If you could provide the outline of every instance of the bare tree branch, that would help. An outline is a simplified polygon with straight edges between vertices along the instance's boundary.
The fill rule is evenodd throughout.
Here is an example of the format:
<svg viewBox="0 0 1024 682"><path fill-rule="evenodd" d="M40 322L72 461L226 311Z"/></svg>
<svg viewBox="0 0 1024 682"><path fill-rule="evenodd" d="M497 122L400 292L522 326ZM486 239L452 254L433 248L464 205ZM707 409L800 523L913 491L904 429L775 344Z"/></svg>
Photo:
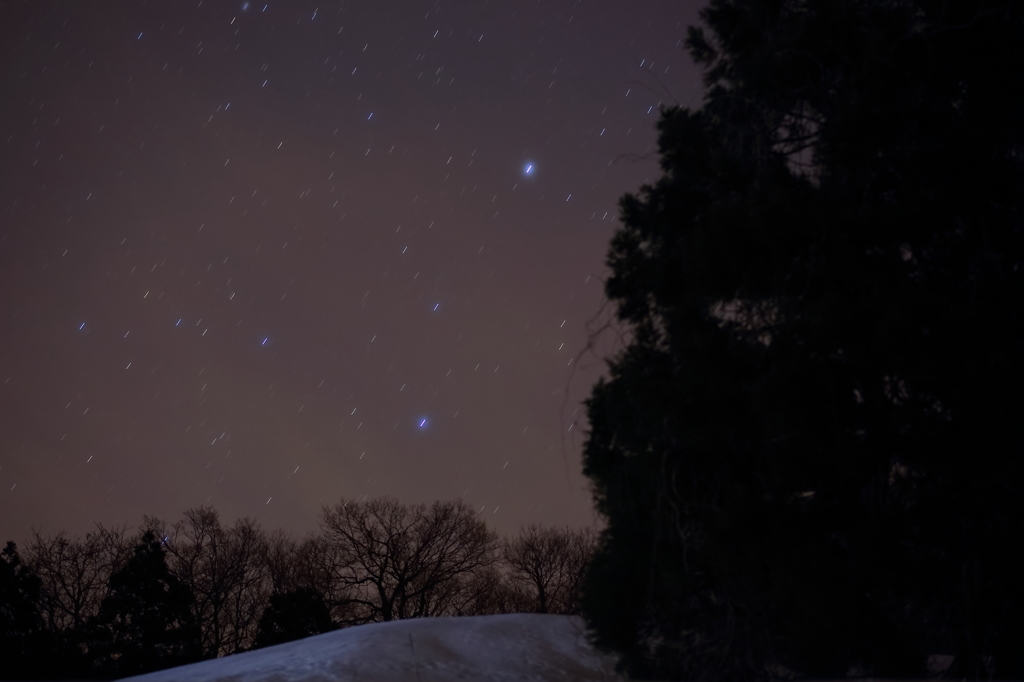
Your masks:
<svg viewBox="0 0 1024 682"><path fill-rule="evenodd" d="M322 509L320 524L331 552L322 552L320 556L330 561L332 591L346 591L348 602L359 606L350 623L442 615L454 609L459 602L458 592L474 574L485 569L495 562L496 537L463 501L435 503L429 508L424 505L407 506L389 498L360 502L350 501Z"/></svg>

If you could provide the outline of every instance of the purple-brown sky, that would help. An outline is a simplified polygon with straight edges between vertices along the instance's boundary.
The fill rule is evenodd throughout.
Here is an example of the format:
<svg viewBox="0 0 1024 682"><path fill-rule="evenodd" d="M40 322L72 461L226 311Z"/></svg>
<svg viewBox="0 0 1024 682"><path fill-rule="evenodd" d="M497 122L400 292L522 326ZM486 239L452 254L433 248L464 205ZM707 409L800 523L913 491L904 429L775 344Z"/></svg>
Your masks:
<svg viewBox="0 0 1024 682"><path fill-rule="evenodd" d="M604 259L621 195L659 174L654 148L658 103L700 106L699 76L681 45L703 2L678 0L454 0L49 2L0 2L0 540L25 541L31 528L81 534L97 523L137 525L145 513L176 521L187 507L210 504L228 521L243 515L296 532L312 529L321 505L345 498L390 495L411 503L463 497L502 533L531 522L590 526L596 519L579 459L586 427L581 403L604 367L593 356L579 358L603 299Z"/></svg>

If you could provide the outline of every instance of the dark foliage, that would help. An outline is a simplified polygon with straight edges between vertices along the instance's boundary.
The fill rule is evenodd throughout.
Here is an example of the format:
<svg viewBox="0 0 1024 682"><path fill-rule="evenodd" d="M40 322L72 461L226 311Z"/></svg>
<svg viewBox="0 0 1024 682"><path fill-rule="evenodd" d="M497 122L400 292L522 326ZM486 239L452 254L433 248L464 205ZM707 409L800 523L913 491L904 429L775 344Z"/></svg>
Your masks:
<svg viewBox="0 0 1024 682"><path fill-rule="evenodd" d="M301 587L288 592L272 594L260 620L253 648L261 648L331 631L336 628L331 619L330 610L321 594L311 587Z"/></svg>
<svg viewBox="0 0 1024 682"><path fill-rule="evenodd" d="M47 652L48 640L37 607L41 580L21 562L15 543L9 541L0 555L0 663L0 677L7 679L31 679L38 674L39 662Z"/></svg>
<svg viewBox="0 0 1024 682"><path fill-rule="evenodd" d="M599 646L618 652L631 675L667 679L748 680L776 676L839 677L858 672L882 676L924 675L927 654L956 654L951 674L966 678L1024 676L1024 549L1024 440L1019 424L1024 408L1024 245L1022 241L1024 86L1013 74L1024 72L1024 5L982 0L713 0L686 44L706 73L707 95L701 110L665 109L658 126L663 178L621 201L622 227L612 241L606 292L633 336L587 402L591 427L584 465L607 525L585 585L584 611Z"/></svg>
<svg viewBox="0 0 1024 682"><path fill-rule="evenodd" d="M146 532L126 565L110 577L110 592L103 601L93 627L93 649L97 667L104 673L120 677L134 675L196 661L201 657L200 633L191 609L192 598L188 589L168 570L164 547L152 532Z"/></svg>

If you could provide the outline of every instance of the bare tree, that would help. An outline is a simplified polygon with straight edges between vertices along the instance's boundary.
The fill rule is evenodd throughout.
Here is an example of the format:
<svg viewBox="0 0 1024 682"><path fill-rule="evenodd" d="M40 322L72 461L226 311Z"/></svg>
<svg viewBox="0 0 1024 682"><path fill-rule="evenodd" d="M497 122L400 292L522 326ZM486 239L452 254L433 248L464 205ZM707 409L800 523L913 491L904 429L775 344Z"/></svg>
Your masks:
<svg viewBox="0 0 1024 682"><path fill-rule="evenodd" d="M509 571L509 577L513 583L526 587L531 593L533 604L531 610L541 613L578 614L580 607L580 589L585 570L596 545L597 533L588 527L579 530L546 528L534 524L522 529L519 536L510 539L506 538L502 545L502 558Z"/></svg>
<svg viewBox="0 0 1024 682"><path fill-rule="evenodd" d="M337 568L345 562L341 546L322 534L309 536L297 545L294 560L296 567L296 585L300 587L307 586L317 591L323 598L330 610L332 620L338 624L352 624L365 621L360 605L351 598L356 591L347 581L337 579Z"/></svg>
<svg viewBox="0 0 1024 682"><path fill-rule="evenodd" d="M454 591L455 599L450 609L450 615L460 616L502 614L531 612L535 610L535 598L531 591L527 590L523 584L510 579L507 568L499 564L495 564L473 574Z"/></svg>
<svg viewBox="0 0 1024 682"><path fill-rule="evenodd" d="M300 551L300 544L290 535L283 530L279 529L267 535L264 557L267 575L272 591L276 593L284 593L292 591L302 586L304 569L301 564Z"/></svg>
<svg viewBox="0 0 1024 682"><path fill-rule="evenodd" d="M109 577L124 565L132 554L133 540L126 537L126 526L115 526L109 529L97 524L97 529L81 539L68 537L63 531L54 536L45 537L35 529L27 551L26 564L41 578L41 611L49 629L55 632L78 630L91 618L97 614L101 603L108 592Z"/></svg>
<svg viewBox="0 0 1024 682"><path fill-rule="evenodd" d="M323 554L332 582L347 592L346 598L360 610L350 622L367 622L440 615L450 612L455 607L458 591L471 576L493 564L496 559L497 538L463 501L436 502L429 508L424 505L406 506L388 497L364 502L349 501L323 509L320 523L330 551Z"/></svg>
<svg viewBox="0 0 1024 682"><path fill-rule="evenodd" d="M230 653L245 651L253 644L263 611L269 602L271 587L268 577L264 557L266 550L266 537L261 527L253 520L246 518L238 521L228 533L229 548L236 567L237 582L229 593L224 615L223 650Z"/></svg>
<svg viewBox="0 0 1024 682"><path fill-rule="evenodd" d="M193 610L201 629L204 657L222 656L245 650L252 643L260 617L269 597L270 590L265 557L266 539L262 530L254 520L240 518L230 530L222 529L217 511L208 506L185 511L184 520L175 524L165 539L171 571L192 590L194 603Z"/></svg>

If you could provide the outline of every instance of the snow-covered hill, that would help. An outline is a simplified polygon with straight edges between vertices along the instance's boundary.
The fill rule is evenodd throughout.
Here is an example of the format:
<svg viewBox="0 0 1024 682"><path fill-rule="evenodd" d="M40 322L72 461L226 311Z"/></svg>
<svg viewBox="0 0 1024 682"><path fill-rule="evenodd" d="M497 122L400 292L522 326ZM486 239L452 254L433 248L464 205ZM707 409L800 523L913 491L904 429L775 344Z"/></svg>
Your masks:
<svg viewBox="0 0 1024 682"><path fill-rule="evenodd" d="M593 650L586 639L583 622L579 617L530 614L412 619L354 627L250 652L129 678L135 682L554 682L619 681L613 670L614 660Z"/></svg>

